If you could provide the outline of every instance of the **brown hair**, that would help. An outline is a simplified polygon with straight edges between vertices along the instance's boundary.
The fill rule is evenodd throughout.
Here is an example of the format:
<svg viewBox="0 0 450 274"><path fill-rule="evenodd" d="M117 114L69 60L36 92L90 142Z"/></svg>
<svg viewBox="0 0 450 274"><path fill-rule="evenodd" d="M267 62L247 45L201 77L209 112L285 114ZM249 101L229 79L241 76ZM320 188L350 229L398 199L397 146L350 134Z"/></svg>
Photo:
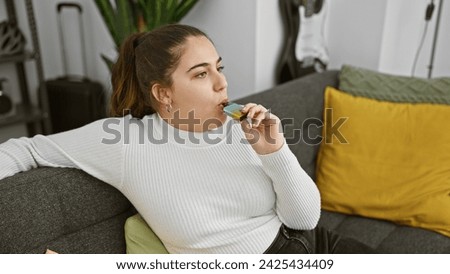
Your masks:
<svg viewBox="0 0 450 274"><path fill-rule="evenodd" d="M190 26L177 24L171 24L160 27L149 32L139 33L133 34L126 38L120 47L118 60L113 66L111 79L113 91L110 102L110 116L119 117L129 113L133 116L139 118L156 112L156 101L150 90L154 83L158 83L165 86L171 86L173 82L171 76L173 72L176 68L183 52L183 46L189 36L203 36L209 38L205 33L196 28Z"/></svg>

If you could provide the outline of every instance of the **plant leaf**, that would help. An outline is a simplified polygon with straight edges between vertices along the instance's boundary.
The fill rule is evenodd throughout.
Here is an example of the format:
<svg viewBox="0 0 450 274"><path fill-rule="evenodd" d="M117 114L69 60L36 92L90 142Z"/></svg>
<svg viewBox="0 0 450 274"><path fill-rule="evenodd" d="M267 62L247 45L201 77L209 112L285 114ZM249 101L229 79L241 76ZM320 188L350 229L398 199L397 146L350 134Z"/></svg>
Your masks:
<svg viewBox="0 0 450 274"><path fill-rule="evenodd" d="M113 61L103 54L101 54L101 57L105 63L111 73L112 69L112 68L115 62Z"/></svg>
<svg viewBox="0 0 450 274"><path fill-rule="evenodd" d="M127 37L131 34L136 32L136 27L134 23L132 10L131 5L130 7L132 1L130 0L116 0L117 15L117 19L115 20L117 29L118 29L118 35L120 38L120 44Z"/></svg>
<svg viewBox="0 0 450 274"><path fill-rule="evenodd" d="M165 22L166 24L171 23L175 23L175 14L178 3L178 0L167 0L165 14L166 12L166 18Z"/></svg>
<svg viewBox="0 0 450 274"><path fill-rule="evenodd" d="M120 42L120 38L119 38L115 24L115 12L109 0L95 0L95 3L99 11L102 16L107 27L116 45Z"/></svg>
<svg viewBox="0 0 450 274"><path fill-rule="evenodd" d="M181 0L181 1L178 5L176 10L175 19L173 19L177 22L181 21L182 18L197 4L198 0Z"/></svg>
<svg viewBox="0 0 450 274"><path fill-rule="evenodd" d="M142 12L146 26L146 30L151 30L154 28L155 24L155 18L154 13L155 15L155 9L153 3L151 3L155 1L138 0L137 5L138 9Z"/></svg>
<svg viewBox="0 0 450 274"><path fill-rule="evenodd" d="M154 25L153 27L155 28L161 25L162 20L163 16L163 13L162 15L164 1L162 0L155 0L155 15L154 13L155 18Z"/></svg>
<svg viewBox="0 0 450 274"><path fill-rule="evenodd" d="M114 0L95 0L95 3L115 43L117 48L119 48L124 39L133 33L140 31L148 31L165 24L174 23L179 22L192 8L199 0L117 0L113 3L110 3Z"/></svg>

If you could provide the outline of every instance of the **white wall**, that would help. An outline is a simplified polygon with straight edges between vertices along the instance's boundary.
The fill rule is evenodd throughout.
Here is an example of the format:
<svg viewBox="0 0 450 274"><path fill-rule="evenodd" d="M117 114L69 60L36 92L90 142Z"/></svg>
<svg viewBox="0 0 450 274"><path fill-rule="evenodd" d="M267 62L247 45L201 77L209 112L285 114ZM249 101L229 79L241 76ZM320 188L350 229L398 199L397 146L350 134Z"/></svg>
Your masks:
<svg viewBox="0 0 450 274"><path fill-rule="evenodd" d="M276 82L275 70L277 66L279 57L280 56L283 44L283 26L281 18L281 13L279 7L278 0L258 0L256 3L256 24L255 29L256 38L255 45L255 75L253 91L261 91L273 87Z"/></svg>
<svg viewBox="0 0 450 274"><path fill-rule="evenodd" d="M349 64L357 66L361 66L370 69L377 69L380 56L380 52L387 0L328 0L328 15L326 29L326 37L330 58L329 69L339 69L344 64Z"/></svg>
<svg viewBox="0 0 450 274"><path fill-rule="evenodd" d="M339 69L344 63L393 74L410 76L414 60L425 23L425 10L430 0L340 0L328 0L329 6L326 36L330 57L329 69ZM432 77L450 76L450 52L446 49L450 48L450 38L448 34L450 30L450 1L443 0L444 4L442 12L438 39L437 43ZM433 16L428 26L428 32L416 66L415 77L428 77L428 66L430 62L431 48L437 16L439 0L437 0Z"/></svg>
<svg viewBox="0 0 450 274"><path fill-rule="evenodd" d="M389 1L386 10L386 18L380 59L379 70L388 73L393 73L401 75L412 75L412 67L425 25L425 11L426 7L430 1L422 0L399 0L395 1ZM434 62L434 67L432 71L432 77L450 76L450 54L448 50L450 47L450 14L450 1L444 1L441 14L441 18ZM423 77L428 77L428 67L430 63L432 42L433 41L438 10L439 1L435 1L435 8L432 20L429 21L424 44L419 56L414 76Z"/></svg>

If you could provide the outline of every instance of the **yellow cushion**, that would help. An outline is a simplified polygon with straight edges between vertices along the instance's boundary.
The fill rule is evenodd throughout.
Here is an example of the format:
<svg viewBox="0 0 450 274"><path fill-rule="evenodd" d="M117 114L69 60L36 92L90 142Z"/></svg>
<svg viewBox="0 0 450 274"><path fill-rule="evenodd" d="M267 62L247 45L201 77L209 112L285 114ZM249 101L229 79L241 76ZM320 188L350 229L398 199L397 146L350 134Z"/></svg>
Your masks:
<svg viewBox="0 0 450 274"><path fill-rule="evenodd" d="M324 137L328 128L328 136L322 141L317 162L317 184L321 192L323 209L344 213L388 220L401 224L433 230L450 237L450 105L398 103L387 102L350 95L328 86L325 93L325 109L332 108L332 115L324 115ZM330 135L329 129L334 125L334 134ZM349 118L344 122L344 116Z"/></svg>
<svg viewBox="0 0 450 274"><path fill-rule="evenodd" d="M126 250L127 254L167 254L168 252L160 240L138 213L128 218L125 223L125 230Z"/></svg>

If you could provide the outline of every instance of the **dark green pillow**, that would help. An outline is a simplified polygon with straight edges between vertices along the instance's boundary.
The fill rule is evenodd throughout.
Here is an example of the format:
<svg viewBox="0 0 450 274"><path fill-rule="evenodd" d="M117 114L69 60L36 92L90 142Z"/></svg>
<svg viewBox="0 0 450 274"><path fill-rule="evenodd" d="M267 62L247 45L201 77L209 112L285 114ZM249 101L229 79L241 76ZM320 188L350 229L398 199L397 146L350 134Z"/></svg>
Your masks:
<svg viewBox="0 0 450 274"><path fill-rule="evenodd" d="M450 104L450 77L445 77L429 79L414 77L399 76L386 74L370 70L347 65L343 65L339 77L339 89L350 94L384 101L411 103L425 103Z"/></svg>

